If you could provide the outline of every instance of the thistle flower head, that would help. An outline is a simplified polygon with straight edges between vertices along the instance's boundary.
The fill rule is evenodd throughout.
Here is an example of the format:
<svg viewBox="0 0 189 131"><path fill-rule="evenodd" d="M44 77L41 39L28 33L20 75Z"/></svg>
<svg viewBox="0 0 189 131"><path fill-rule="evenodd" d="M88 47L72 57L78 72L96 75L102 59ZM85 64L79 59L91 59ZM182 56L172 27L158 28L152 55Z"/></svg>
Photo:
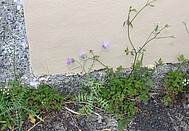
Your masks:
<svg viewBox="0 0 189 131"><path fill-rule="evenodd" d="M81 52L80 50L79 57L85 59L87 57L86 52L82 50Z"/></svg>
<svg viewBox="0 0 189 131"><path fill-rule="evenodd" d="M66 64L69 65L71 65L74 61L73 57L71 60L71 58L67 58L66 60Z"/></svg>
<svg viewBox="0 0 189 131"><path fill-rule="evenodd" d="M110 47L110 45L108 41L104 41L100 44L102 44L103 49L109 49Z"/></svg>

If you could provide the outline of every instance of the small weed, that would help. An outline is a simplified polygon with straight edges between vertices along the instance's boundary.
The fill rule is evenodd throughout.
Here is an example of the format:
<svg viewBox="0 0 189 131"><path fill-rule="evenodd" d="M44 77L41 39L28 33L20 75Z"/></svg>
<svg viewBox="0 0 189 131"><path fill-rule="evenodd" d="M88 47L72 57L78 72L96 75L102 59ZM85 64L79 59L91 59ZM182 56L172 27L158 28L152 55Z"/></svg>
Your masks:
<svg viewBox="0 0 189 131"><path fill-rule="evenodd" d="M38 115L43 111L58 109L61 109L63 97L59 94L55 94L54 89L46 85L40 85L38 89L34 90L29 89L31 88L26 87L22 87L19 83L19 81L13 80L3 85L3 86L0 90L0 123L1 127L0 130L3 130L8 128L12 130L14 129L12 128L18 128L16 129L21 130L24 119L25 121L28 117L33 124L35 123L35 119L44 120Z"/></svg>
<svg viewBox="0 0 189 131"><path fill-rule="evenodd" d="M81 67L83 72L89 76L84 83L88 86L88 90L81 93L75 98L79 101L84 101L88 103L83 108L87 112L91 112L93 108L94 103L98 103L100 107L109 107L108 111L115 114L118 121L118 127L120 131L127 123L127 119L132 118L136 111L135 109L136 101L148 101L148 92L150 88L154 84L150 76L152 75L153 69L143 68L143 62L145 51L145 47L154 40L156 39L169 38L173 38L173 36L160 36L162 32L170 26L166 24L162 27L158 22L154 27L147 37L147 38L140 48L136 48L135 44L132 39L131 31L134 27L134 22L137 17L145 8L150 7L154 7L153 3L157 0L148 0L144 6L139 10L134 9L132 6L129 9L127 20L123 24L123 26L127 25L127 34L130 45L132 49L131 50L127 47L124 54L133 56L133 62L131 65L131 71L129 75L125 75L122 70L122 67L117 68L116 72L113 71L113 69L109 69L99 60L99 56L94 54L92 50L88 51L93 57L88 57L84 51L80 51L80 57L84 61L81 63L72 58L68 58L66 62L68 66L72 63L78 63L79 67ZM95 82L90 73L93 67L95 62L97 62L106 67L109 75L110 79L108 87L104 88L101 85L99 89L95 86L102 82ZM108 42L103 42L103 48L106 49L110 47ZM89 68L86 69L86 64L89 60L93 61ZM161 58L158 64L162 64ZM100 101L97 100L100 99Z"/></svg>
<svg viewBox="0 0 189 131"><path fill-rule="evenodd" d="M84 72L86 76L85 80L83 79L77 79L75 80L82 84L81 85L79 94L75 97L75 100L83 106L80 109L80 113L85 113L89 115L89 116L93 113L94 109L96 106L102 109L107 110L109 107L109 105L107 101L101 97L101 90L105 88L104 85L104 81L102 80L98 80L98 81L94 79L91 73L96 62L100 64L104 67L107 68L107 66L100 61L99 58L101 56L94 54L94 50L89 50L89 54L88 55L85 51L81 51L79 55L80 59L80 61L76 60L73 58L67 58L66 63L68 65L73 64L71 63L76 64L76 67L73 69L77 68L81 68L82 70L82 72ZM101 44L103 49L106 50L110 48L110 46L109 42L105 41L104 40ZM87 69L86 64L87 62L91 62L90 66Z"/></svg>
<svg viewBox="0 0 189 131"><path fill-rule="evenodd" d="M184 93L185 91L185 86L186 86L185 82L186 78L182 71L180 69L187 61L185 57L183 56L185 55L181 55L177 58L179 63L177 65L176 63L177 70L173 71L174 70L170 70L164 80L164 90L165 90L164 92L165 96L163 98L163 102L165 106L167 106L174 100L176 95L178 95L178 93Z"/></svg>
<svg viewBox="0 0 189 131"><path fill-rule="evenodd" d="M40 85L39 86L37 89L31 90L30 91L27 95L26 98L27 96L26 100L28 104L28 108L29 107L33 110L34 110L38 113L43 112L41 111L46 111L50 110L59 109L59 111L62 107L62 104L64 97L60 95L62 94L55 93L55 91L54 87L51 87L47 85L44 84Z"/></svg>
<svg viewBox="0 0 189 131"><path fill-rule="evenodd" d="M174 71L170 70L168 73L167 77L164 80L164 84L165 92L164 90L165 96L163 98L163 102L165 106L168 106L170 103L171 102L174 100L176 95L178 95L179 91L181 93L185 92L184 86L183 82L185 78L184 74L181 72Z"/></svg>
<svg viewBox="0 0 189 131"><path fill-rule="evenodd" d="M96 106L102 109L107 110L109 109L109 105L107 101L107 100L102 98L100 92L101 94L101 90L105 88L103 85L104 85L103 81L100 82L95 80L89 76L88 77L86 80L83 80L81 81L83 85L83 86L87 87L85 89L83 88L81 89L79 94L75 99L79 102L81 102L85 104L80 109L80 113L88 113L86 114L91 115L93 111L94 107L95 106Z"/></svg>
<svg viewBox="0 0 189 131"><path fill-rule="evenodd" d="M8 85L8 88L7 86L3 86L1 89L0 96L0 118L1 130L8 128L11 129L16 125L19 131L20 129L21 131L22 124L25 119L26 119L27 115L27 113L29 113L41 120L42 120L36 113L35 111L30 109L27 105L27 103L25 99L28 92L29 91L27 87L23 87L23 88L20 86L18 81L10 81Z"/></svg>
<svg viewBox="0 0 189 131"><path fill-rule="evenodd" d="M156 39L173 38L175 37L173 36L160 36L162 32L166 29L170 27L168 24L163 25L163 26L159 24L159 22L156 23L154 28L149 34L147 37L147 38L141 47L137 48L136 47L135 43L133 41L131 34L131 29L135 28L134 27L134 22L139 14L146 8L149 7L154 7L153 3L157 0L148 0L144 6L139 10L138 11L134 8L131 6L130 6L127 19L123 24L123 26L127 25L127 34L129 43L133 49L129 50L128 46L125 50L126 55L132 55L134 59L133 60L132 67L133 71L131 73L135 70L142 65L143 58L146 51L144 48L150 43L154 40Z"/></svg>
<svg viewBox="0 0 189 131"><path fill-rule="evenodd" d="M179 63L175 65L177 66L177 71L180 71L180 68L185 65L183 64L186 64L187 60L182 53L181 56L180 54L177 58L178 62Z"/></svg>
<svg viewBox="0 0 189 131"><path fill-rule="evenodd" d="M162 59L163 58L159 58L159 60L157 61L155 61L156 68L158 66L164 66L165 64Z"/></svg>
<svg viewBox="0 0 189 131"><path fill-rule="evenodd" d="M148 93L150 89L153 85L153 81L151 78L154 69L144 68L143 66L143 62L145 51L146 53L145 47L155 39L169 38L173 38L173 36L160 36L162 32L170 26L166 24L162 26L158 23L154 27L140 47L136 47L136 46L132 39L131 31L134 27L134 22L138 15L147 7L154 7L153 3L157 0L147 0L146 4L139 10L134 9L132 6L129 9L127 20L123 23L123 27L127 25L127 35L131 50L127 47L124 54L133 56L133 62L131 65L131 71L128 75L124 72L122 66L118 67L116 71L114 71L104 64L99 60L99 55L94 54L93 50L89 50L89 56L85 51L81 51L79 55L80 57L80 62L72 58L67 58L66 62L67 66L73 63L77 63L76 68L80 67L86 76L85 80L81 79L77 79L82 85L79 93L74 99L83 106L80 109L80 113L85 113L89 115L93 114L94 107L98 107L110 113L114 113L118 122L118 128L120 131L127 125L129 120L135 115L136 111L137 102L147 102L149 98ZM30 121L34 124L36 118L43 121L39 116L41 112L53 110L60 109L62 108L62 104L65 97L61 96L61 94L55 93L55 88L44 84L40 85L37 89L32 90L27 87L21 87L20 82L16 80L5 84L0 90L0 122L1 130L8 128L12 130L14 126L21 130L23 121L29 117ZM177 71L170 70L164 80L164 91L165 89L163 100L164 105L168 106L179 92L185 92L185 87L188 82L185 78L185 76L180 70L181 66L182 66L187 62L183 54L178 57ZM103 80L95 80L91 73L95 64L95 62L99 63L106 68L109 75L109 82L106 88ZM16 79L16 51L14 46L14 69L15 79ZM110 45L108 41L103 41L102 44L103 49L109 49ZM156 66L163 66L164 64L161 58L156 62ZM92 64L86 69L86 64L89 60ZM185 23L185 27L188 33L188 29Z"/></svg>
<svg viewBox="0 0 189 131"><path fill-rule="evenodd" d="M120 131L121 129L121 128L125 126L129 119L133 117L136 111L135 109L137 100L138 101L141 101L146 102L148 99L148 92L150 88L153 84L153 82L150 77L151 76L150 71L146 69L144 70L142 70L134 75L123 77L122 77L124 74L122 67L120 67L117 69L118 70L114 72L113 69L108 70L109 78L110 76L110 81L108 87L103 89L101 93L104 99L107 99L110 107L108 111L110 113L114 113L118 121Z"/></svg>

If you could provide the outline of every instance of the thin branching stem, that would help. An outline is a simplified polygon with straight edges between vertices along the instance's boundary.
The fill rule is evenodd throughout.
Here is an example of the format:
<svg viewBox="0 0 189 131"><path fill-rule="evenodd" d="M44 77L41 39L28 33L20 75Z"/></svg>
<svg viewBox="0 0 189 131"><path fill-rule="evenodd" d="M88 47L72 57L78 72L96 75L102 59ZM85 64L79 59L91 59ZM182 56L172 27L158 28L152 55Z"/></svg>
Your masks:
<svg viewBox="0 0 189 131"><path fill-rule="evenodd" d="M89 74L92 70L93 66L94 68L95 62L101 63L100 64L106 68L107 68L107 66L101 62L98 58L100 57L96 55L95 55L91 49L90 52L92 55L92 57L88 57L84 59L83 63L81 64L79 61L75 60L76 63L80 65L73 69L75 69L81 67L82 68L82 72L87 73L85 74ZM91 63L90 66L87 71L85 67L88 60L91 60L92 61L92 65Z"/></svg>
<svg viewBox="0 0 189 131"><path fill-rule="evenodd" d="M100 61L99 59L89 58L90 59L95 61L99 63L106 68L107 66Z"/></svg>
<svg viewBox="0 0 189 131"><path fill-rule="evenodd" d="M135 71L135 67L137 59L137 58L140 53L146 45L148 43L150 43L148 41L153 33L155 29L151 32L143 46L137 51L137 49L135 47L133 42L132 41L131 35L130 33L130 29L132 26L133 21L134 21L139 14L148 6L155 1L156 0L154 0L150 2L148 1L150 0L148 0L146 4L137 12L131 20L130 21L130 17L132 10L131 8L133 7L130 7L129 10L127 21L127 31L129 43L130 43L134 52L134 57L133 66L132 64L133 70L131 72L132 75L133 71L134 69Z"/></svg>
<svg viewBox="0 0 189 131"><path fill-rule="evenodd" d="M88 73L90 73L95 63L95 58L88 58L92 60L92 64L90 66L88 70Z"/></svg>
<svg viewBox="0 0 189 131"><path fill-rule="evenodd" d="M173 36L166 36L158 37L160 34L164 29L169 27L170 26L166 25L161 28L158 27L158 25L151 31L143 45L138 49L136 49L131 37L131 33L130 30L133 26L133 22L136 18L146 7L151 6L153 7L152 3L156 1L157 0L151 0L153 1L148 0L144 6L138 11L137 11L131 7L129 8L128 17L126 23L127 21L127 33L129 42L132 47L132 51L130 51L133 56L134 54L133 64L132 66L132 70L130 74L134 73L133 72L136 68L137 61L139 60L140 63L138 64L142 64L143 56L144 54L143 53L145 46L155 39L169 38L173 38ZM131 20L130 16L131 18L131 12L136 12L136 13ZM140 54L142 54L141 59L140 58ZM188 31L189 33L189 30Z"/></svg>
<svg viewBox="0 0 189 131"><path fill-rule="evenodd" d="M189 36L189 30L186 23L187 22L183 22L185 28Z"/></svg>
<svg viewBox="0 0 189 131"><path fill-rule="evenodd" d="M133 66L133 71L135 69L135 65L138 57L139 57L139 55L143 49L147 44L148 43L150 42L148 42L154 32L155 28L150 34L147 39L144 45L136 52L135 52Z"/></svg>
<svg viewBox="0 0 189 131"><path fill-rule="evenodd" d="M104 64L98 59L96 61L106 68L109 67Z"/></svg>
<svg viewBox="0 0 189 131"><path fill-rule="evenodd" d="M83 70L81 71L86 73L85 66L84 67L85 63L85 60L83 66L79 61L75 60L75 62L79 64L79 65L82 69ZM77 66L77 68L78 68L78 67ZM75 69L75 68L74 67L74 69Z"/></svg>
<svg viewBox="0 0 189 131"><path fill-rule="evenodd" d="M132 23L135 19L141 12L142 11L148 6L157 0L154 0L150 2L148 1L150 0L148 0L146 4L139 10L131 20L130 22Z"/></svg>
<svg viewBox="0 0 189 131"><path fill-rule="evenodd" d="M94 66L96 59L96 57L99 57L95 55L91 49L90 53L92 54L92 58L87 58L91 60L92 60L92 64L90 66L88 70L88 72L89 74Z"/></svg>
<svg viewBox="0 0 189 131"><path fill-rule="evenodd" d="M135 53L136 51L136 49L132 41L130 33L130 28L131 24L130 19L131 7L130 7L128 15L127 23L128 27L127 25L127 31L129 43L130 43L134 51Z"/></svg>
<svg viewBox="0 0 189 131"><path fill-rule="evenodd" d="M151 38L151 34L154 34L152 33L156 30L154 29L151 33L149 38L148 36L148 38L144 44L139 51L140 51L149 43L153 40L157 38L157 36L159 36L162 31L166 28L168 27L166 26L163 27L163 28L156 33L155 33L154 37Z"/></svg>
<svg viewBox="0 0 189 131"><path fill-rule="evenodd" d="M156 37L156 39L163 39L170 38L174 38L174 36L172 35L168 36L166 36Z"/></svg>
<svg viewBox="0 0 189 131"><path fill-rule="evenodd" d="M142 47L140 48L138 52L139 52L152 40L151 37L154 33L155 29L149 34L149 35L146 40ZM155 36L152 38L155 39Z"/></svg>
<svg viewBox="0 0 189 131"><path fill-rule="evenodd" d="M87 58L94 61L95 63L95 61L99 63L106 68L107 66L100 61L97 57L96 55L95 57L94 53L92 58ZM94 66L94 65L95 64L91 65Z"/></svg>

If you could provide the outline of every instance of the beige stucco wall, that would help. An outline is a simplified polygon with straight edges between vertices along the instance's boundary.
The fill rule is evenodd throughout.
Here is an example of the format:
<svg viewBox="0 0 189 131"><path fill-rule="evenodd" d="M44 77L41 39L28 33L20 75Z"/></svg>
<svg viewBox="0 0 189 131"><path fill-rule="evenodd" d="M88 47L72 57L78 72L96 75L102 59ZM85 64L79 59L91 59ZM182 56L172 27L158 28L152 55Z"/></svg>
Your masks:
<svg viewBox="0 0 189 131"><path fill-rule="evenodd" d="M129 45L127 38L127 30L122 25L125 20L126 20L129 6L131 5L137 8L142 7L147 0L25 0L24 4L27 32L30 48L30 57L34 74L55 74L71 72L70 68L66 66L65 62L67 57L71 57L78 58L79 50L87 50L91 49L100 54L102 53L101 58L103 62L111 67L117 67L122 64L125 67L129 67L132 60L131 57L125 57L124 49ZM182 53L188 58L189 56L189 50L188 46L189 38L181 21L188 20L189 22L189 0L156 0L154 8L147 8L137 19L135 23L135 27L132 31L134 41L138 47L143 43L147 36L154 27L154 23L158 21L163 24L170 24L171 28L163 33L166 35L170 35L174 34L176 38L172 39L157 40L147 46L146 56L144 61L146 65L155 63L153 62L161 57L166 62L175 62L178 55ZM103 52L100 44L104 39L110 42L111 46L110 50ZM97 68L101 68L98 65Z"/></svg>

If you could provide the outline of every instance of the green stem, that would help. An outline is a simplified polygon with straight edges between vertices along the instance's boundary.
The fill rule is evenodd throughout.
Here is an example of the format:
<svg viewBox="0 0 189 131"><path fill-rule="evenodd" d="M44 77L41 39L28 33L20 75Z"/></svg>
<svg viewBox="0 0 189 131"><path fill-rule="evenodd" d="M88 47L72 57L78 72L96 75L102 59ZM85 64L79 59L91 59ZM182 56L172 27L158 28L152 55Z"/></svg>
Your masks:
<svg viewBox="0 0 189 131"><path fill-rule="evenodd" d="M183 23L188 34L189 34L189 30L187 26L186 22L183 22Z"/></svg>
<svg viewBox="0 0 189 131"><path fill-rule="evenodd" d="M95 61L94 57L92 58L88 58L91 59L92 59L92 63L89 68L88 71L88 73L90 73L94 65Z"/></svg>
<svg viewBox="0 0 189 131"><path fill-rule="evenodd" d="M97 57L93 52L92 50L91 53L93 56L92 58L88 58L98 62L99 63L106 68L107 68L107 66L101 62L98 58L98 55ZM96 56L96 58L94 57Z"/></svg>
<svg viewBox="0 0 189 131"><path fill-rule="evenodd" d="M135 55L134 59L132 73L135 69L135 67L137 59L138 53L135 53Z"/></svg>
<svg viewBox="0 0 189 131"><path fill-rule="evenodd" d="M150 0L148 0L146 4L140 9L132 19L130 22L132 23L135 19L140 13L142 11L148 6L152 3L156 1L157 0L154 0L150 2L148 1Z"/></svg>
<svg viewBox="0 0 189 131"><path fill-rule="evenodd" d="M93 61L96 61L106 68L108 67L99 60L100 59L96 59ZM93 58L89 58L89 59L93 60Z"/></svg>
<svg viewBox="0 0 189 131"><path fill-rule="evenodd" d="M79 62L76 60L76 64L77 62L82 69L82 72L86 73L85 66L85 60L83 65ZM78 68L78 67L77 66L77 68ZM74 69L75 69L75 68L74 67Z"/></svg>
<svg viewBox="0 0 189 131"><path fill-rule="evenodd" d="M156 37L156 39L161 39L170 38L174 38L174 36L170 35L172 36L166 36L160 37Z"/></svg>
<svg viewBox="0 0 189 131"><path fill-rule="evenodd" d="M166 28L168 27L164 26L161 30L154 35L155 36L151 38L152 34L154 34L155 29L152 31L146 40L143 46L139 49L138 53L142 52L140 51L143 50L144 47L153 40L159 38L159 39L162 38L169 38L167 37L156 37L159 36L160 33ZM169 39L171 37L170 35Z"/></svg>
<svg viewBox="0 0 189 131"><path fill-rule="evenodd" d="M138 53L142 51L140 50L144 50L143 49L148 43L154 39L156 38L150 39L152 35L155 30L155 28L149 35L142 47L138 50Z"/></svg>
<svg viewBox="0 0 189 131"><path fill-rule="evenodd" d="M130 33L130 26L132 25L129 25L133 23L130 22L130 15L131 11L129 9L128 20L127 18L127 23L128 27L127 25L127 31L129 43L130 43L135 53L136 53L136 49L132 41Z"/></svg>
<svg viewBox="0 0 189 131"><path fill-rule="evenodd" d="M133 66L132 64L133 70L132 68L131 75L135 69L135 67L138 55L142 50L151 40L149 41L150 38L154 31L154 30L151 32L143 46L137 51L132 41L130 31L130 27L131 27L133 22L136 18L141 12L142 11L148 6L155 1L156 0L154 0L150 2L148 1L150 0L148 0L146 4L136 13L134 17L130 20L131 11L131 7L130 7L127 20L127 26L128 24L127 29L128 38L130 45L131 43L132 48L134 51L134 57Z"/></svg>
<svg viewBox="0 0 189 131"><path fill-rule="evenodd" d="M109 67L107 66L101 62L101 61L97 59L96 61L106 68Z"/></svg>

